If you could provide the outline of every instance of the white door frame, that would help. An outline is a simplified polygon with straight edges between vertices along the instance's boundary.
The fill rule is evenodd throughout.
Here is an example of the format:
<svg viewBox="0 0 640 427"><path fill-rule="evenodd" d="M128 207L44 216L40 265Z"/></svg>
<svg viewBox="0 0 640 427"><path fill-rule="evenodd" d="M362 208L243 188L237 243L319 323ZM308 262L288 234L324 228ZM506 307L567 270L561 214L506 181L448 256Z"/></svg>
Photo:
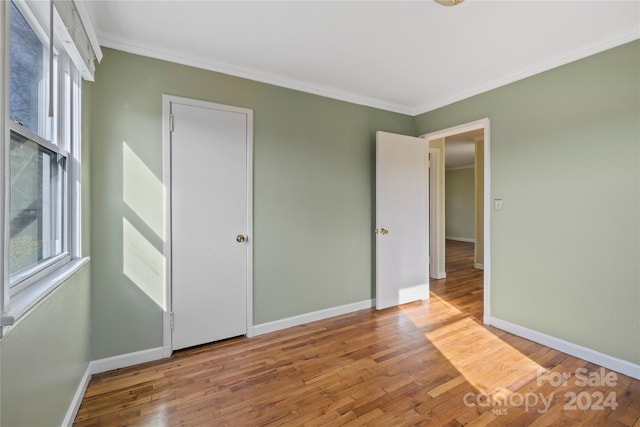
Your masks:
<svg viewBox="0 0 640 427"><path fill-rule="evenodd" d="M171 324L172 302L172 276L171 201L171 133L172 120L170 116L172 103L178 103L195 107L214 109L245 114L247 115L247 156L246 160L247 182L247 246L247 297L246 336L254 336L253 329L253 110L193 99L163 94L162 99L163 168L163 190L164 220L163 224L164 236L164 259L165 289L163 321L163 357L169 357L172 353L172 335Z"/></svg>
<svg viewBox="0 0 640 427"><path fill-rule="evenodd" d="M440 228L439 226L440 214L438 202L440 197L440 165L439 161L441 153L439 149L428 147L430 158L429 176L430 192L429 197L430 235L430 254L429 258L430 268L430 278L437 279L442 279L446 277L445 271L440 271L440 264L438 261L440 257Z"/></svg>
<svg viewBox="0 0 640 427"><path fill-rule="evenodd" d="M491 175L490 160L490 122L489 118L485 118L478 120L422 135L420 135L428 141L443 138L470 131L482 129L484 134L484 240L484 300L483 302L484 310L483 323L489 324L491 316L490 296L491 250L490 234L491 216L491 192L490 179ZM438 256L442 256L444 249L438 245L432 249Z"/></svg>

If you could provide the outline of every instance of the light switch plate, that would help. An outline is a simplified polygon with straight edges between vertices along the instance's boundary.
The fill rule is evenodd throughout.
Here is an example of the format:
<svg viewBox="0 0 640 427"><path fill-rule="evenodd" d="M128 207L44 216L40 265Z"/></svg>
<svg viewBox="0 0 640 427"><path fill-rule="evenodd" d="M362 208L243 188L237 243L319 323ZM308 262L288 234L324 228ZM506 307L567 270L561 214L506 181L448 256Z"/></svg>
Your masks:
<svg viewBox="0 0 640 427"><path fill-rule="evenodd" d="M502 211L503 209L503 200L501 199L494 199L494 210L497 211Z"/></svg>

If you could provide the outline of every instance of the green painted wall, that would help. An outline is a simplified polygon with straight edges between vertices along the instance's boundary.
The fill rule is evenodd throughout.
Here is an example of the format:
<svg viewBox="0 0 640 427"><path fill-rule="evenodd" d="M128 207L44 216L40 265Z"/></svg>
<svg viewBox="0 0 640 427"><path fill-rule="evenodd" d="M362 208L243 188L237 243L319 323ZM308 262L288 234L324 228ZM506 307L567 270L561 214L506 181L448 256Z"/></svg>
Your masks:
<svg viewBox="0 0 640 427"><path fill-rule="evenodd" d="M2 391L0 423L5 427L15 427L57 426L61 424L90 359L89 267L84 267L16 323L2 339Z"/></svg>
<svg viewBox="0 0 640 427"><path fill-rule="evenodd" d="M446 238L451 237L469 239L475 240L475 168L465 168L467 169L446 170L445 175L445 222Z"/></svg>
<svg viewBox="0 0 640 427"><path fill-rule="evenodd" d="M77 388L91 359L90 336L90 266L85 266L37 305L14 325L0 341L0 373L0 425L5 427L22 426L28 427L61 425ZM90 148L89 123L87 114L82 123L82 180L83 256L89 256L90 241L89 190L90 165L89 160ZM91 98L91 86L84 85L82 103L86 112Z"/></svg>
<svg viewBox="0 0 640 427"><path fill-rule="evenodd" d="M491 118L491 197L505 199L504 212L492 212L492 314L496 317L640 364L640 77L640 42L635 42L413 118L255 82L106 49L96 84L85 84L83 138L83 254L92 253L94 260L23 317L0 342L0 424L5 427L60 424L89 360L161 345L161 308L157 296L163 282L156 252L162 247L161 165L161 93L167 93L255 109L255 314L256 324L373 297L373 243L374 131L421 134L485 117ZM147 268L128 278L126 254L137 256ZM125 230L134 230L136 239L125 236Z"/></svg>
<svg viewBox="0 0 640 427"><path fill-rule="evenodd" d="M491 197L504 199L504 210L491 215L491 295L493 316L635 363L640 363L640 157L640 41L636 41L416 117L417 131L421 134L486 117L491 119Z"/></svg>
<svg viewBox="0 0 640 427"><path fill-rule="evenodd" d="M163 93L254 109L254 322L258 324L317 310L373 298L373 262L375 131L380 130L414 135L415 131L410 117L172 63L105 49L105 56L97 71L92 108L92 283L93 355L96 359L162 345L162 227L162 166L161 97ZM126 264L131 255L145 262L146 273L130 271L134 266Z"/></svg>

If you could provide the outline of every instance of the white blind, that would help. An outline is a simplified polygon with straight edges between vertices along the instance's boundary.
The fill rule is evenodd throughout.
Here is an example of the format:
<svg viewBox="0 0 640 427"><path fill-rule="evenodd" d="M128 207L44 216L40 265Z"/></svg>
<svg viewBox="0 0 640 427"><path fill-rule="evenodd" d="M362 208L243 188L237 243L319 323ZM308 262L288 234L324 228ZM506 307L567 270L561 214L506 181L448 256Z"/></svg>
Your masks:
<svg viewBox="0 0 640 427"><path fill-rule="evenodd" d="M57 38L61 40L74 64L81 73L84 79L94 81L95 65L95 61L101 59L102 55L96 36L90 21L80 2L73 0L52 0L59 18L55 20L54 29Z"/></svg>

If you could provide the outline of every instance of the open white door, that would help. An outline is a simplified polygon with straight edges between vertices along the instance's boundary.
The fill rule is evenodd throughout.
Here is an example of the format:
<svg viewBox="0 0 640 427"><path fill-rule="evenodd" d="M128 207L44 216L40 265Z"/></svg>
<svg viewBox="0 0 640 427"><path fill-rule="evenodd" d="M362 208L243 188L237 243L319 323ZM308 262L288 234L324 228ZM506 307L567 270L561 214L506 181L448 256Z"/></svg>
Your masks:
<svg viewBox="0 0 640 427"><path fill-rule="evenodd" d="M376 308L381 309L429 297L429 184L428 147L425 139L377 131L376 141Z"/></svg>

